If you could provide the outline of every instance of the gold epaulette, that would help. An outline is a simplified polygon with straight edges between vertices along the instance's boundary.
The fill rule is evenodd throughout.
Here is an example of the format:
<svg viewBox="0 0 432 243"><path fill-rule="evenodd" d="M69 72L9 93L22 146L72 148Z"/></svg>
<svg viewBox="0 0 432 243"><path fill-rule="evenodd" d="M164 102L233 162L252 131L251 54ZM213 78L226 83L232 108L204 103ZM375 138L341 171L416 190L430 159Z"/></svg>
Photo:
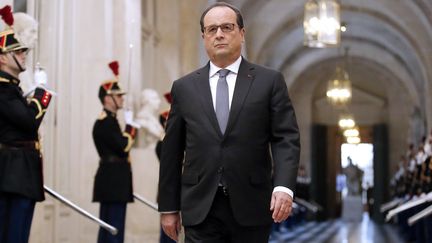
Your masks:
<svg viewBox="0 0 432 243"><path fill-rule="evenodd" d="M106 118L107 117L107 113L104 111L102 111L98 118L98 120L102 120Z"/></svg>
<svg viewBox="0 0 432 243"><path fill-rule="evenodd" d="M0 77L0 82L8 83L12 83L18 85L19 85L19 81L18 81L14 79L10 79L12 80L8 79L4 78L5 77Z"/></svg>

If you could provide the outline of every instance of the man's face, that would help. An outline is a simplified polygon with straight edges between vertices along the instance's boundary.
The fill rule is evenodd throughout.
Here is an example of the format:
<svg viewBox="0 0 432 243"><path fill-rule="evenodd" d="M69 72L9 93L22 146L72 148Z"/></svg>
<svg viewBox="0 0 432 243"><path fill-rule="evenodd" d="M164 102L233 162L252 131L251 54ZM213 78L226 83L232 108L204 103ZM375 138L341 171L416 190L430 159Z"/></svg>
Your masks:
<svg viewBox="0 0 432 243"><path fill-rule="evenodd" d="M25 67L26 62L27 50L25 49L20 49L22 50L18 50L5 53L0 55L2 70L16 76L20 73L26 70L26 65ZM19 64L23 69L24 70L20 70L14 59L14 57Z"/></svg>
<svg viewBox="0 0 432 243"><path fill-rule="evenodd" d="M124 98L123 100L123 95L106 95L104 98L104 106L110 110L112 111L116 111L119 109L123 108Z"/></svg>
<svg viewBox="0 0 432 243"><path fill-rule="evenodd" d="M118 109L124 108L123 107L124 100L123 95L113 95L115 101L118 107Z"/></svg>
<svg viewBox="0 0 432 243"><path fill-rule="evenodd" d="M26 49L23 49L19 50L12 52L15 56L15 57L21 66L24 70L25 72L26 68L26 59L28 51Z"/></svg>
<svg viewBox="0 0 432 243"><path fill-rule="evenodd" d="M240 29L237 24L235 12L230 8L221 6L213 8L206 14L203 20L204 28L204 32L202 36L207 53L211 61L220 67L224 67L234 62L241 54L241 48L244 41L244 29Z"/></svg>

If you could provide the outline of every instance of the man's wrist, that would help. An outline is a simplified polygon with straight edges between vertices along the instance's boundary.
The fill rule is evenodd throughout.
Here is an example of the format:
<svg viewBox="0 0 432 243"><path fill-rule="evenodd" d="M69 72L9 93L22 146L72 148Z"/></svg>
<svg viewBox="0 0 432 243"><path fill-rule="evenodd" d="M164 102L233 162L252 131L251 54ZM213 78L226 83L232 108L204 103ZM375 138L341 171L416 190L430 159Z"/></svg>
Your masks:
<svg viewBox="0 0 432 243"><path fill-rule="evenodd" d="M290 196L292 197L290 198L294 198L294 194L292 190L286 187L282 186L276 186L273 191L273 193L276 192L284 192L288 194Z"/></svg>

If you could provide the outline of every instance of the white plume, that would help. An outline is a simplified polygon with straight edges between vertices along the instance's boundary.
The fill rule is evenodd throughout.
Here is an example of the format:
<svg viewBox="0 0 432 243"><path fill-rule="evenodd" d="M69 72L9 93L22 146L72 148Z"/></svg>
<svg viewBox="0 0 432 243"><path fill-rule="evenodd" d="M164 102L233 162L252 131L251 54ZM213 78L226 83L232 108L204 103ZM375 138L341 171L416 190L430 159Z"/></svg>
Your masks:
<svg viewBox="0 0 432 243"><path fill-rule="evenodd" d="M14 35L17 40L24 46L28 48L33 48L37 40L38 36L38 24L36 20L28 14L22 13L18 12L20 13L15 13L13 14L14 18L14 22L13 27L15 35Z"/></svg>

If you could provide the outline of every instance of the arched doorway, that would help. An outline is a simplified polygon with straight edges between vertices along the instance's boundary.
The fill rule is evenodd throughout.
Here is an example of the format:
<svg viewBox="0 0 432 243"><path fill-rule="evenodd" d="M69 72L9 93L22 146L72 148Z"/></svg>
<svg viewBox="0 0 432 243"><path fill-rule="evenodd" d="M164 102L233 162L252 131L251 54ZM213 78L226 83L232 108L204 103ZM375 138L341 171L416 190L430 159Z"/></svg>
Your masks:
<svg viewBox="0 0 432 243"><path fill-rule="evenodd" d="M337 218L341 216L342 204L341 195L337 192L336 183L337 174L342 171L341 162L341 149L342 145L345 141L340 129L336 126L332 126L316 124L312 126L312 133L311 176L312 174L311 195L312 198L326 209L318 215L318 219L322 220L332 218ZM386 125L381 124L370 126L360 126L360 134L363 143L368 143L373 145L373 166L374 188L372 196L375 203L373 208L372 217L375 221L382 222L382 216L379 211L379 205L385 202L388 198L388 180L389 176L388 163L388 138Z"/></svg>

